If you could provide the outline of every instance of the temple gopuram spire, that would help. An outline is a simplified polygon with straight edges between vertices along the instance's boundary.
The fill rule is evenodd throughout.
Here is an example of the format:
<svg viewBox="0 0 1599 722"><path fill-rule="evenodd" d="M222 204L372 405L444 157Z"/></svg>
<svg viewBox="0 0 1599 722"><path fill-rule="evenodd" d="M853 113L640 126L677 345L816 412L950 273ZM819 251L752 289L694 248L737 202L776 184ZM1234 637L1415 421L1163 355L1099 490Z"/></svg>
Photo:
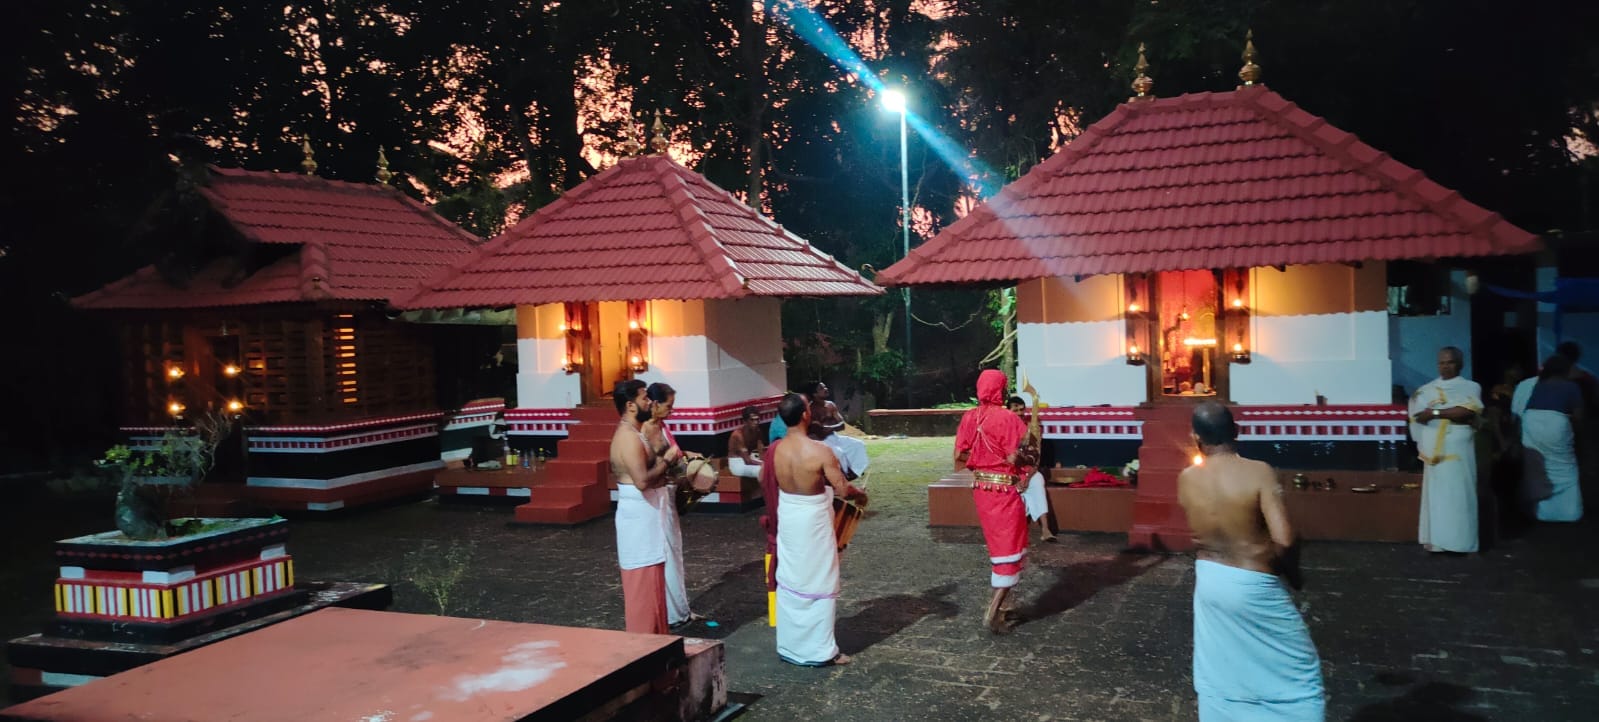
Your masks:
<svg viewBox="0 0 1599 722"><path fill-rule="evenodd" d="M1131 100L1153 98L1152 91L1154 84L1153 79L1147 75L1149 65L1145 56L1146 50L1145 44L1141 42L1138 49L1138 59L1134 69L1137 75L1132 84L1132 88L1136 94Z"/></svg>
<svg viewBox="0 0 1599 722"><path fill-rule="evenodd" d="M1263 70L1254 62L1257 58L1257 52L1252 40L1252 28L1246 32L1246 47L1241 58L1246 62L1237 75L1243 82L1244 86L1251 86L1259 82Z"/></svg>

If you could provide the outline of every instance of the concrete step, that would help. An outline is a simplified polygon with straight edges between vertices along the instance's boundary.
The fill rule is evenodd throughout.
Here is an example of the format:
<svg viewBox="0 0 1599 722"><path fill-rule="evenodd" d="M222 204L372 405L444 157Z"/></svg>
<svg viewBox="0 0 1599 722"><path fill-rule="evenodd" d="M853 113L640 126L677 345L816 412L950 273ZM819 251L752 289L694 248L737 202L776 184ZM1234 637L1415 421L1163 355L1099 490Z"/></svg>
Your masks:
<svg viewBox="0 0 1599 722"><path fill-rule="evenodd" d="M607 514L610 510L609 492L602 483L581 485L543 485L532 490L529 503L514 508L514 520L519 523L572 525L582 523Z"/></svg>
<svg viewBox="0 0 1599 722"><path fill-rule="evenodd" d="M556 458L547 462L543 469L543 482L550 484L604 484L610 476L607 461L599 460L583 460Z"/></svg>
<svg viewBox="0 0 1599 722"><path fill-rule="evenodd" d="M589 438L577 438L570 436L557 443L556 453L559 458L573 460L588 460L599 459L608 460L610 452L611 437L608 433L604 438L597 439Z"/></svg>

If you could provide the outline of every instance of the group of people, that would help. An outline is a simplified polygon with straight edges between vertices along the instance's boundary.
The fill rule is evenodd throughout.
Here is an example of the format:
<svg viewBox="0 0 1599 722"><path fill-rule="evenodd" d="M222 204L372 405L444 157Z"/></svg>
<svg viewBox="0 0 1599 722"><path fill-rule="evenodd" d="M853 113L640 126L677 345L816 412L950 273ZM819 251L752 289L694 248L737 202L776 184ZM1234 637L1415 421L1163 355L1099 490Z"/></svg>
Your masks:
<svg viewBox="0 0 1599 722"><path fill-rule="evenodd" d="M787 431L768 446L760 439L758 409L744 408L740 425L729 438L728 469L736 475L759 478L767 493L770 515L762 520L781 565L772 570L777 592L777 651L784 660L807 667L848 663L850 658L840 653L833 635L840 581L833 522L835 497L865 501L865 492L849 483L856 473L846 473L846 463L863 473L867 466L863 447L858 459L815 437L836 435L837 408L828 399L789 393L779 403L777 416ZM717 471L707 458L682 450L665 426L675 401L675 392L668 384L626 380L617 383L611 396L620 418L610 448L610 467L617 484L616 535L624 601L625 630L638 633L663 634L704 617L690 610L683 575L682 540L676 501L681 486L702 494L716 484Z"/></svg>
<svg viewBox="0 0 1599 722"><path fill-rule="evenodd" d="M1239 457L1236 447L1237 426L1229 408L1209 400L1196 408L1192 421L1193 439L1202 461L1182 471L1178 480L1179 502L1185 511L1196 542L1193 673L1201 720L1323 720L1325 699L1320 660L1307 628L1287 589L1299 585L1296 544L1275 472L1267 464ZM1028 494L1045 483L1038 472L1038 444L1016 408L1019 399L1004 399L1007 377L996 369L981 372L977 385L978 406L963 415L955 438L954 463L973 472L973 495L989 556L991 596L982 623L993 633L1005 633L1012 624L1006 604L1026 565L1028 532Z"/></svg>
<svg viewBox="0 0 1599 722"><path fill-rule="evenodd" d="M1479 384L1461 376L1465 354L1457 347L1444 347L1437 355L1438 378L1417 388L1408 405L1410 431L1423 466L1422 495L1417 540L1429 551L1441 553L1471 553L1479 550L1478 480L1476 430L1486 410ZM1546 522L1572 522L1580 520L1583 512L1575 430L1595 401L1594 378L1579 366L1580 348L1575 342L1565 342L1545 361L1537 374L1517 383L1510 400L1509 413L1519 431L1511 433L1523 462L1517 496L1522 512L1529 518Z"/></svg>
<svg viewBox="0 0 1599 722"><path fill-rule="evenodd" d="M1191 430L1201 458L1178 476L1178 496L1196 540L1193 673L1201 719L1323 719L1325 697L1319 656L1288 589L1300 587L1296 540L1273 468L1236 452L1237 425L1228 407L1208 400L1194 410ZM840 580L833 521L834 497L865 499L865 492L849 483L869 464L860 441L836 434L843 421L820 383L781 400L768 447L761 446L758 412L747 408L729 443L729 466L742 475L757 476L766 490L768 514L762 518L776 563L769 573L776 591L778 655L790 663L814 666L849 663L833 639ZM617 385L614 397L622 421L613 440L611 461L618 480L617 530L628 631L664 633L673 622L694 619L681 590L681 538L669 488L689 476L682 451L659 423L671 410L672 389L628 380ZM973 473L972 492L989 558L991 593L981 624L994 633L1006 633L1013 621L1007 602L1026 565L1030 521L1042 521L1046 538L1051 538L1040 470L1040 439L1029 428L1022 399L1006 396L1008 378L998 370L985 370L977 381L978 406L963 415L954 442L954 464ZM1477 550L1476 454L1472 427L1484 409L1479 385L1461 376L1464 354L1447 346L1437 354L1438 378L1416 389L1408 406L1410 430L1424 468L1418 540L1431 551L1470 552ZM1523 487L1529 513L1541 520L1574 521L1582 515L1571 427L1592 399L1582 385L1594 381L1575 364L1579 350L1571 343L1545 361L1539 375L1518 386L1512 404L1528 459Z"/></svg>

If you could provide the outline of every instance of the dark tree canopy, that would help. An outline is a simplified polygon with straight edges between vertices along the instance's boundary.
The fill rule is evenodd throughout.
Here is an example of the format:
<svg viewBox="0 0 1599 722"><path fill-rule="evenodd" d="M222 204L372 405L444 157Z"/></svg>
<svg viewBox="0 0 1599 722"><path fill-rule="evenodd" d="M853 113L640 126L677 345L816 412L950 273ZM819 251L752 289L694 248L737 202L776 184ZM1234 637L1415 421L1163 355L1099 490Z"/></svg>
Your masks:
<svg viewBox="0 0 1599 722"><path fill-rule="evenodd" d="M595 173L642 133L643 114L661 112L676 153L850 266L883 268L899 258L897 125L856 78L793 31L789 19L814 9L883 81L909 87L915 112L1002 183L1019 175L1127 98L1138 43L1146 43L1157 95L1233 89L1245 32L1253 28L1267 84L1293 101L1530 230L1591 230L1593 139L1599 138L1598 5L1585 2L1502 3L1341 0L1289 3L1260 0L693 0L388 0L384 2L212 3L169 0L12 3L0 83L14 117L3 144L6 222L0 232L0 284L14 320L11 339L29 338L28 352L4 355L0 402L45 416L15 415L0 434L0 448L47 448L110 428L107 324L68 310L64 301L156 260L177 276L222 249L204 247L204 214L191 192L204 163L293 171L309 138L322 176L369 181L381 146L401 188L485 237ZM878 395L897 399L900 300L793 301L785 306L785 329L796 374L843 367ZM917 292L914 307L919 324L914 355L924 404L964 397L977 360L998 340L985 292ZM908 156L918 243L949 222L973 195L972 182L913 137Z"/></svg>

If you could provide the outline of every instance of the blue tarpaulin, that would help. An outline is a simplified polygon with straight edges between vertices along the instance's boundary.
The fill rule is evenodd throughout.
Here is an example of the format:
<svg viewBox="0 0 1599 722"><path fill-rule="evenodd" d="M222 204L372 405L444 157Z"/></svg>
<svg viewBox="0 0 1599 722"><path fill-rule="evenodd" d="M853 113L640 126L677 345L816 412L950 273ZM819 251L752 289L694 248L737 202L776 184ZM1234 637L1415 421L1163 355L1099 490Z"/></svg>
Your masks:
<svg viewBox="0 0 1599 722"><path fill-rule="evenodd" d="M1557 339L1562 337L1561 331L1562 327L1561 317L1564 312L1579 311L1599 311L1599 278L1556 278L1554 290L1548 291L1523 291L1485 284L1490 291L1499 295L1512 298L1527 299L1554 305L1553 332Z"/></svg>

